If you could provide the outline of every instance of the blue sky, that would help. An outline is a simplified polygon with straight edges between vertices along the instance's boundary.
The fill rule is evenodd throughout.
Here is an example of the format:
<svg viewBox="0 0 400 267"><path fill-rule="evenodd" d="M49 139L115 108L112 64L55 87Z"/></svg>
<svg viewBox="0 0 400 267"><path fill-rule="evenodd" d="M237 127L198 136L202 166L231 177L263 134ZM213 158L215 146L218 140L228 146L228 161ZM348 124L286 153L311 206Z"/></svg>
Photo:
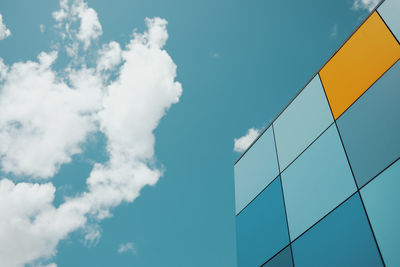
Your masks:
<svg viewBox="0 0 400 267"><path fill-rule="evenodd" d="M10 32L0 39L0 141L1 180L0 185L0 262L2 266L164 266L236 266L235 245L233 163L240 154L233 151L234 139L245 135L250 128L261 129L269 123L355 29L377 1L354 0L254 1L121 0L115 1L70 1L61 6L58 1L5 0L0 2L2 22Z"/></svg>

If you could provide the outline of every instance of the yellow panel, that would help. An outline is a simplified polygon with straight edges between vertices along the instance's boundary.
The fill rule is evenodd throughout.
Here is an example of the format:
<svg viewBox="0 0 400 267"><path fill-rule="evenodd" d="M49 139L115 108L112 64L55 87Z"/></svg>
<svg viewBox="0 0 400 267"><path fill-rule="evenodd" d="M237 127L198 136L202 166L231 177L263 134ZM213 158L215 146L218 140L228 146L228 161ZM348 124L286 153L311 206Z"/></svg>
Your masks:
<svg viewBox="0 0 400 267"><path fill-rule="evenodd" d="M322 69L319 73L326 92L335 120L355 101L388 69L400 58L400 46L378 14L375 11L354 34L344 45Z"/></svg>

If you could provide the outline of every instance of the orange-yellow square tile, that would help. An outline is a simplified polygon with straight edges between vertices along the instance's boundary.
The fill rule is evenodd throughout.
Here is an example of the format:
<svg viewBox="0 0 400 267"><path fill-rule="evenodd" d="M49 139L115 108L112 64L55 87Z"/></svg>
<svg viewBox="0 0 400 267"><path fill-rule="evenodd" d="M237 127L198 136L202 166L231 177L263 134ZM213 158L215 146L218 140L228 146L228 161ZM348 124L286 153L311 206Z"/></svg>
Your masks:
<svg viewBox="0 0 400 267"><path fill-rule="evenodd" d="M344 45L320 71L320 76L326 92L335 120L355 101L387 70L400 58L400 46L378 14L374 12Z"/></svg>

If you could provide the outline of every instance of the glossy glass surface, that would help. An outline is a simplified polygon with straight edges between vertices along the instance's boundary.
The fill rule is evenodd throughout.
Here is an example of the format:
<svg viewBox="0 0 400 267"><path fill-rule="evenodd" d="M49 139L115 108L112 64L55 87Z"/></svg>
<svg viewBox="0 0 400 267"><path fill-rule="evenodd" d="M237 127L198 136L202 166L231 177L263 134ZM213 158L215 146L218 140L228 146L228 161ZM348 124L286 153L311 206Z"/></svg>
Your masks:
<svg viewBox="0 0 400 267"><path fill-rule="evenodd" d="M292 255L290 246L288 246L278 254L275 256L262 266L263 267L293 267Z"/></svg>
<svg viewBox="0 0 400 267"><path fill-rule="evenodd" d="M355 191L356 187L335 125L333 125L322 135L297 159L281 174L289 226L291 240L293 240L301 234L338 205Z"/></svg>
<svg viewBox="0 0 400 267"><path fill-rule="evenodd" d="M352 267L356 266L369 267L376 267L383 266L364 210L358 192L336 209L292 244L294 263L296 267L318 267L322 266L327 267Z"/></svg>
<svg viewBox="0 0 400 267"><path fill-rule="evenodd" d="M397 62L391 69L368 90L354 105L339 118L337 125L342 138L352 168L359 187L361 187L392 162L400 156L400 144L399 140L400 132L400 125L399 121L400 109L400 62Z"/></svg>
<svg viewBox="0 0 400 267"><path fill-rule="evenodd" d="M280 178L278 177L252 202L236 217L237 242L238 267L259 267L289 243L289 239L285 214Z"/></svg>
<svg viewBox="0 0 400 267"><path fill-rule="evenodd" d="M279 161L281 170L283 170L308 146L334 121L324 92L318 74L304 89L285 110L277 119L274 123L274 128Z"/></svg>
<svg viewBox="0 0 400 267"><path fill-rule="evenodd" d="M360 191L374 232L383 257L386 264L386 266L400 266L399 239L400 241L400 212L399 208L400 198L400 161L398 161L382 173L368 184Z"/></svg>
<svg viewBox="0 0 400 267"><path fill-rule="evenodd" d="M235 187L236 215L252 200L275 178L278 176L279 172L275 146L272 128L270 127L244 155L236 164L234 168L235 174Z"/></svg>
<svg viewBox="0 0 400 267"><path fill-rule="evenodd" d="M400 46L390 31L377 13L375 11L344 45L320 71L320 76L328 98L335 120L361 95L389 68L400 58Z"/></svg>
<svg viewBox="0 0 400 267"><path fill-rule="evenodd" d="M398 0L385 0L382 4L378 9L379 14L381 15L383 19L391 30L393 34L397 37L397 40L400 40L400 17L399 13L400 7L400 1Z"/></svg>

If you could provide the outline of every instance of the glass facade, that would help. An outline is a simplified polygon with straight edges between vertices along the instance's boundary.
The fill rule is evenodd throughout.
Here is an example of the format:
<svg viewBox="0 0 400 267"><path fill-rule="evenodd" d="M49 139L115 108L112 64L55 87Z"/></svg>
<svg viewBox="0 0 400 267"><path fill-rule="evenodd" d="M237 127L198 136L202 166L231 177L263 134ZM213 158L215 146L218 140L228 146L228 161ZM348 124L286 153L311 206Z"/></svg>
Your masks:
<svg viewBox="0 0 400 267"><path fill-rule="evenodd" d="M267 128L234 165L235 181L237 251L238 267L283 266L400 266L400 255L397 243L400 238L400 140L400 42L400 0L386 0L371 14L301 91Z"/></svg>

